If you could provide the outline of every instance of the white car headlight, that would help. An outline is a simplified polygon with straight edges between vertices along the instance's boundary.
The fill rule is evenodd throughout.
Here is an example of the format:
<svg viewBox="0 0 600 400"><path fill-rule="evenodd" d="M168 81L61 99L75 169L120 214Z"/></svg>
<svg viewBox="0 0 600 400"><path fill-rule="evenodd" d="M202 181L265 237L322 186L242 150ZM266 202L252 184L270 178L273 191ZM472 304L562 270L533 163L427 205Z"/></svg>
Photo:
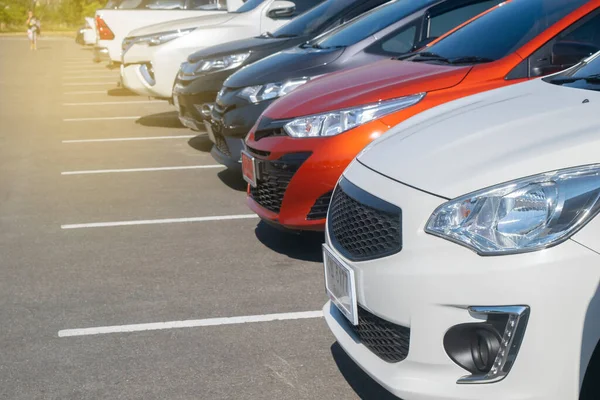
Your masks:
<svg viewBox="0 0 600 400"><path fill-rule="evenodd" d="M187 29L183 29L172 31L164 32L156 34L124 39L129 41L129 47L134 44L146 44L149 46L155 46L160 45L178 38L187 35L197 28L189 28Z"/></svg>
<svg viewBox="0 0 600 400"><path fill-rule="evenodd" d="M379 102L362 106L303 117L295 119L284 126L285 131L291 136L300 138L309 137L320 137L337 135L357 127L366 123L380 118L388 114L402 110L418 103L425 97L426 93L421 93L414 95L408 96Z"/></svg>
<svg viewBox="0 0 600 400"><path fill-rule="evenodd" d="M297 79L293 79L283 82L265 84L265 85L252 86L244 88L238 95L240 97L252 103L257 104L264 101L281 97L287 94L308 82L312 78L301 78Z"/></svg>
<svg viewBox="0 0 600 400"><path fill-rule="evenodd" d="M600 165L593 165L555 171L517 180L472 193L450 201L439 207L431 216L426 226L426 232L467 246L481 255L498 255L528 252L543 249L560 243L566 240L596 215L600 209Z"/></svg>
<svg viewBox="0 0 600 400"><path fill-rule="evenodd" d="M208 60L203 60L198 62L194 73L199 75L219 71L234 69L242 65L250 55L250 52L245 52L247 53L236 54Z"/></svg>

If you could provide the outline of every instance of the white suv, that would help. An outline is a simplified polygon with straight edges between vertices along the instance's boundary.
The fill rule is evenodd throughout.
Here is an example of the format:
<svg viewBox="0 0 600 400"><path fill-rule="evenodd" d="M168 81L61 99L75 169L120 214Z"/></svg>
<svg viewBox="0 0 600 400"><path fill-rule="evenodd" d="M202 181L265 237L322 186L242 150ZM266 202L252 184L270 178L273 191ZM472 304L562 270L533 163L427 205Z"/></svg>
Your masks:
<svg viewBox="0 0 600 400"><path fill-rule="evenodd" d="M343 348L368 374L401 399L490 400L528 399L551 400L600 400L600 217L600 54L561 74L461 99L427 111L396 127L363 151L344 173L331 200L324 251L326 286L331 300L324 308L327 323Z"/></svg>
<svg viewBox="0 0 600 400"><path fill-rule="evenodd" d="M299 0L295 2L276 0L249 0L236 11L213 16L193 18L154 25L132 31L123 42L123 54L121 76L124 86L141 95L160 98L171 98L173 86L180 67L190 54L204 48L226 42L260 35L262 33L274 30L290 20L294 16L323 0Z"/></svg>

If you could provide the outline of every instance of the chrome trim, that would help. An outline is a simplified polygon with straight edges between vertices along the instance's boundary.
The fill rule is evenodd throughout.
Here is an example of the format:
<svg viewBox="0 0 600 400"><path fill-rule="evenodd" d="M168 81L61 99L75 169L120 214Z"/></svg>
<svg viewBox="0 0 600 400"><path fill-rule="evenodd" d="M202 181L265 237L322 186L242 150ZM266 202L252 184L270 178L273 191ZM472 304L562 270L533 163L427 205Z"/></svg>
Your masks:
<svg viewBox="0 0 600 400"><path fill-rule="evenodd" d="M502 337L501 348L494 361L494 366L490 372L484 375L469 375L461 377L457 382L459 384L475 384L494 383L503 380L508 374L513 366L521 345L527 326L530 307L522 305L520 306L474 306L468 308L469 313L476 318L486 317L490 315L508 315L507 323ZM505 354L501 356L502 349L508 350Z"/></svg>

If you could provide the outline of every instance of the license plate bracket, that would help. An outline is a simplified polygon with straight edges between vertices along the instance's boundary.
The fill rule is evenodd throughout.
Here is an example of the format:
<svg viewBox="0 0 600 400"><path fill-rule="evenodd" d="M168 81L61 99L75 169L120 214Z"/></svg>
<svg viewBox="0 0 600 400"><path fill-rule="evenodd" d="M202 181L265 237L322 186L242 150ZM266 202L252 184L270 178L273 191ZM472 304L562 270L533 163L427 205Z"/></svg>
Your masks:
<svg viewBox="0 0 600 400"><path fill-rule="evenodd" d="M204 120L204 125L207 132L208 136L210 140L213 144L216 144L216 140L212 126L211 122L206 120Z"/></svg>
<svg viewBox="0 0 600 400"><path fill-rule="evenodd" d="M330 299L347 319L354 325L358 325L358 317L356 293L356 284L354 270L347 265L331 250L327 244L323 244L323 257L325 277L325 284L327 293Z"/></svg>
<svg viewBox="0 0 600 400"><path fill-rule="evenodd" d="M253 188L257 188L258 173L257 175L258 170L257 166L256 159L247 152L244 149L241 153L242 167L242 171L244 180L250 184Z"/></svg>

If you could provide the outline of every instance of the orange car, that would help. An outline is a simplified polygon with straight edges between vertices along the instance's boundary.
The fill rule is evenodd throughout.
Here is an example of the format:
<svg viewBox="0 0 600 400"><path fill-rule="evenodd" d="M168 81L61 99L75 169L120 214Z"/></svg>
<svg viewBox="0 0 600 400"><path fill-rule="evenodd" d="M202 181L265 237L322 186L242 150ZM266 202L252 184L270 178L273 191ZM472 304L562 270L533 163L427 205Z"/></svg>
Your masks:
<svg viewBox="0 0 600 400"><path fill-rule="evenodd" d="M334 73L312 81L274 103L266 110L248 135L242 159L244 177L249 183L248 204L264 221L295 230L323 230L332 190L345 168L365 146L394 126L422 111L452 100L556 72L571 66L600 49L600 0L509 0L476 17L417 52L401 58L382 61L357 68Z"/></svg>

